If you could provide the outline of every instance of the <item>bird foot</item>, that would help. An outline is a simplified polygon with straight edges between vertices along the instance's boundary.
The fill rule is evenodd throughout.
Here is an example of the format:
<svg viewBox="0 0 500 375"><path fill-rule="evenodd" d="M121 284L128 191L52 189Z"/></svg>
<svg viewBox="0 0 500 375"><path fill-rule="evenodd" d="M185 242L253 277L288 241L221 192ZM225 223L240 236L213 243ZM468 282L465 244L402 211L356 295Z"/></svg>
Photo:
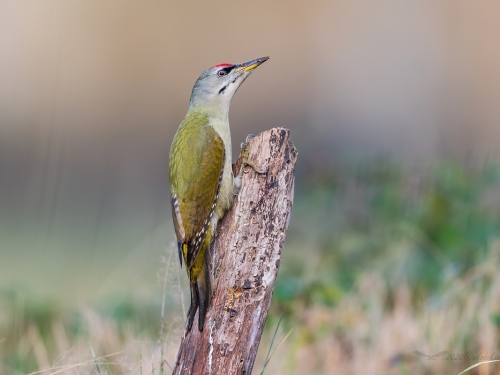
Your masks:
<svg viewBox="0 0 500 375"><path fill-rule="evenodd" d="M250 139L251 139L255 136L252 134L248 134L245 140L245 143L248 143Z"/></svg>
<svg viewBox="0 0 500 375"><path fill-rule="evenodd" d="M249 158L248 143L254 136L253 134L249 134L246 138L244 143L243 141L240 146L241 160L242 160L240 170L238 176L241 177L243 173L248 173L244 171L247 166L248 166L252 168L255 172L259 174L263 174L267 173L267 169L265 167L264 169L260 168L253 163L254 162L249 161Z"/></svg>

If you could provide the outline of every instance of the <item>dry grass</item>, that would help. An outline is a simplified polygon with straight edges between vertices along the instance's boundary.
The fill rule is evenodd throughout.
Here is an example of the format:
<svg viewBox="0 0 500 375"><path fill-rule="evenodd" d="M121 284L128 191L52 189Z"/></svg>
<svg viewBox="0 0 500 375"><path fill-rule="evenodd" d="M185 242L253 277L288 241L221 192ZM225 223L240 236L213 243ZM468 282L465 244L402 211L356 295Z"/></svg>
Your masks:
<svg viewBox="0 0 500 375"><path fill-rule="evenodd" d="M298 308L301 312L292 337L284 343L278 360L272 361L268 366L269 373L282 374L357 374L373 375L390 374L457 374L480 359L452 359L451 354L464 354L500 357L498 346L500 339L498 326L493 318L500 313L500 242L495 242L491 247L490 258L472 269L464 275L450 280L445 291L430 301L415 301L407 284L400 280L389 286L383 274L375 271L363 275L351 293L334 308L319 305L308 307ZM471 374L500 374L500 366L496 363L489 363L471 370ZM430 355L446 351L447 353L432 360L418 355L416 351ZM268 342L267 337L263 342L264 348Z"/></svg>
<svg viewBox="0 0 500 375"><path fill-rule="evenodd" d="M439 299L425 303L413 300L410 288L403 282L388 286L384 276L375 271L363 275L350 294L334 308L317 305L302 309L293 325L294 331L278 350L266 368L266 374L364 374L368 375L391 374L457 374L478 360L449 360L448 354L473 353L493 354L499 342L499 331L491 315L499 313L500 289L500 243L491 244L491 256L487 261L480 264L461 277L452 279ZM57 319L51 322L51 334L55 343L55 350L47 347L38 327L29 323L17 344L18 354L26 357L33 356L37 371L29 374L98 374L90 348L94 349L101 374L169 374L174 361L181 332L181 315L165 317L163 328L163 340L157 340L158 336L140 336L132 328L120 329L112 319L106 318L91 309L81 310L84 329L77 333L71 333L65 322ZM274 332L268 329L263 338L255 370L260 372ZM495 362L472 369L471 374L499 374L500 368ZM416 355L416 351L431 355L445 351L449 353L432 360ZM1 371L5 375L23 374L4 365ZM274 343L279 342L290 328L282 327ZM166 359L162 370L161 357Z"/></svg>

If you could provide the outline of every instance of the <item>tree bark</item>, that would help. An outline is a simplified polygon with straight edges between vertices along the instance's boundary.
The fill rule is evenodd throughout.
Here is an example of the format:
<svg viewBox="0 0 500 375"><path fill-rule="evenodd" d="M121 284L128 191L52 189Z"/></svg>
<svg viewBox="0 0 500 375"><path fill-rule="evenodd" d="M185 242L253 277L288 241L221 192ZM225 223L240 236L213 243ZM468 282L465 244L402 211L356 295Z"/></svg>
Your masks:
<svg viewBox="0 0 500 375"><path fill-rule="evenodd" d="M190 332L185 331L181 341L173 374L217 375L222 374L251 374L271 300L292 208L294 188L294 169L297 156L297 151L289 139L289 130L284 128L274 128L260 134L249 141L249 161L266 173L256 173L251 167L246 167L243 177L241 189L232 207L219 224L219 229L212 248L212 299L206 317L203 331L199 332L196 322ZM233 167L236 176L241 162L241 155Z"/></svg>

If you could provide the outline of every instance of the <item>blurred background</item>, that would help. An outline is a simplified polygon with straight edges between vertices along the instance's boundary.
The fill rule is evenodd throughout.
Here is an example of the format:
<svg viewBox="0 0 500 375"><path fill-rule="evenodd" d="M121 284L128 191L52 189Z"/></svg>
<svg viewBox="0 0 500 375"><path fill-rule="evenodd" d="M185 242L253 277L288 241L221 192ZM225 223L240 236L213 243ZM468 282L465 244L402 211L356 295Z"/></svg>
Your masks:
<svg viewBox="0 0 500 375"><path fill-rule="evenodd" d="M161 357L173 365L187 306L187 280L177 264L168 198L168 153L174 133L186 113L192 85L203 70L220 62L241 62L268 55L272 58L248 79L233 99L230 115L233 144L238 145L250 133L256 134L274 126L288 127L299 153L294 211L268 322L254 372L260 372L282 313L274 346L293 329L265 370L283 374L389 373L456 374L485 355L500 355L500 167L498 156L500 149L500 2L484 0L402 1L391 0L235 1L98 1L0 1L0 374L25 374L38 370L79 364L80 374L95 371L89 342L98 357L123 352L98 361L108 373L169 373L168 365L160 369ZM499 367L492 364L471 369L479 374L500 373ZM445 351L449 353L429 362L425 356ZM456 360L448 354L471 354Z"/></svg>

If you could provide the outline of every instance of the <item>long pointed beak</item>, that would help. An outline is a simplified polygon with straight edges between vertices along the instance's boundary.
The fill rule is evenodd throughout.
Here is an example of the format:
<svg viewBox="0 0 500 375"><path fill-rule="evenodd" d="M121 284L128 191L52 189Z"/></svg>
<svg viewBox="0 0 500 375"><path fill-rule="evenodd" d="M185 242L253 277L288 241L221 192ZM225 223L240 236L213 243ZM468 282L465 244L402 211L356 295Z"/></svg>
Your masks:
<svg viewBox="0 0 500 375"><path fill-rule="evenodd" d="M268 55L267 57L263 57L252 60L244 63L238 64L239 66L234 70L237 72L246 72L250 71L254 69L269 59Z"/></svg>

